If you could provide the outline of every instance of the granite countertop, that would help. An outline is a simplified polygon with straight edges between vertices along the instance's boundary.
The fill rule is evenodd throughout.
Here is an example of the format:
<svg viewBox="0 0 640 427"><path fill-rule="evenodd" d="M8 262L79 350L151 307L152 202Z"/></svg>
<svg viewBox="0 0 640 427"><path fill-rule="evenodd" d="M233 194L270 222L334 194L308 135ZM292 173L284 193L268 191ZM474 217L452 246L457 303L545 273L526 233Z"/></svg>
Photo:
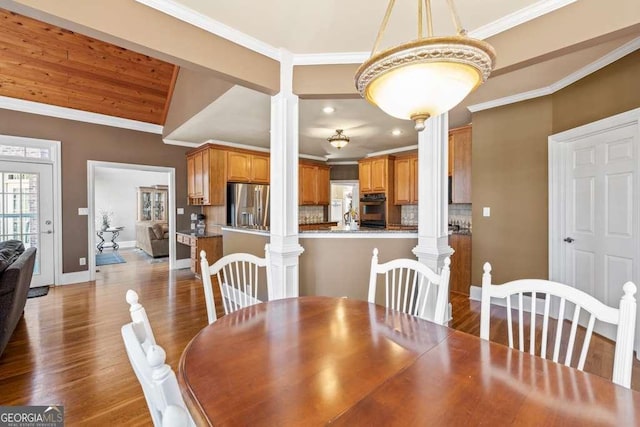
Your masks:
<svg viewBox="0 0 640 427"><path fill-rule="evenodd" d="M196 234L194 231L190 230L180 230L175 233L180 234L187 235L202 238L213 237L222 236L222 234L209 232L205 232L204 234Z"/></svg>
<svg viewBox="0 0 640 427"><path fill-rule="evenodd" d="M346 229L342 226L334 226L329 229L319 230L306 230L300 231L300 234L328 233L337 234L350 234L357 233L364 234L362 233L377 234L398 234L415 233L415 230L391 230L380 228L369 228L361 227L356 230Z"/></svg>

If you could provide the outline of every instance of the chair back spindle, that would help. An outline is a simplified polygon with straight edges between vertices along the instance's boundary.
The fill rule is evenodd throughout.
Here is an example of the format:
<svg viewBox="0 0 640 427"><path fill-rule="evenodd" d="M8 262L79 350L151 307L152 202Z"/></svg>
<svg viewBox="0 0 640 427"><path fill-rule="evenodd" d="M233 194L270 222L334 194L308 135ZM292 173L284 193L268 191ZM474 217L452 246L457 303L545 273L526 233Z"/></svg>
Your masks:
<svg viewBox="0 0 640 427"><path fill-rule="evenodd" d="M627 388L630 388L633 353L633 342L635 335L636 303L635 297L636 285L629 281L622 286L623 294L618 308L611 307L580 290L564 284L540 279L525 279L512 281L501 285L491 285L491 267L489 263L485 263L483 268L480 337L489 340L490 328L491 298L504 300L506 306L508 346L514 348L514 329L512 311L517 310L517 322L518 350L525 352L525 324L529 322L528 352L534 356L539 348L539 357L547 358L551 346L551 360L583 371L596 321L602 322L617 326L613 376L612 381ZM543 318L541 328L536 327L539 315ZM555 321L555 329L551 326Z"/></svg>
<svg viewBox="0 0 640 427"><path fill-rule="evenodd" d="M268 243L265 247L265 258L260 258L254 255L246 253L237 253L224 256L212 265L208 264L205 251L200 252L202 277L209 324L214 322L217 318L212 277L217 281L225 314L233 312L241 308L260 303L265 298L269 300L273 299L273 293L271 281L270 247ZM260 275L262 268L265 272L266 277L265 282L261 287Z"/></svg>
<svg viewBox="0 0 640 427"><path fill-rule="evenodd" d="M396 259L379 265L378 256L378 249L374 248L372 256L368 297L368 301L372 303L376 302L378 275L382 275L384 284L384 305L389 308L430 320L443 325L447 320L448 290L450 270L450 258L445 259L444 265L440 274L436 273L424 264L412 259Z"/></svg>

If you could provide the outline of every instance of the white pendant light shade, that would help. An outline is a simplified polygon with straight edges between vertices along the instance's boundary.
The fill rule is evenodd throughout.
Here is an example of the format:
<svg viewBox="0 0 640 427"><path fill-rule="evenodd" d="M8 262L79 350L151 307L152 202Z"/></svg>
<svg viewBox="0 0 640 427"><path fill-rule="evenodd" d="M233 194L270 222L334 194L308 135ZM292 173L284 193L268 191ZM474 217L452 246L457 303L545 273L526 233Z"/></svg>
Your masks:
<svg viewBox="0 0 640 427"><path fill-rule="evenodd" d="M365 94L366 98L377 105L388 114L399 119L411 120L414 115L426 114L430 116L435 116L447 111L459 104L480 82L480 77L475 69L464 65L453 63L418 63L393 70L382 75L371 82Z"/></svg>
<svg viewBox="0 0 640 427"><path fill-rule="evenodd" d="M451 2L449 2L459 35L444 37L422 37L422 0L418 0L419 32L419 39L374 54L387 22L395 1L391 0L375 44L372 56L360 66L355 75L356 88L362 96L388 114L399 119L414 120L416 130L422 130L426 119L448 111L457 105L472 91L487 80L494 66L495 60L495 51L487 42L467 37L465 32L460 26ZM431 34L430 9L429 2L425 1L429 31Z"/></svg>

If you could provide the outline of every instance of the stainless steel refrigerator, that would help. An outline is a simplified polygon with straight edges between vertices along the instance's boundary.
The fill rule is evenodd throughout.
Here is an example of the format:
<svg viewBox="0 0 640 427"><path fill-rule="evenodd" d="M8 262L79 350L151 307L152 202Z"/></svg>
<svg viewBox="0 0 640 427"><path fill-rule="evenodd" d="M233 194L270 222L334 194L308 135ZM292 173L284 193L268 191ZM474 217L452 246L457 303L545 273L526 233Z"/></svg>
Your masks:
<svg viewBox="0 0 640 427"><path fill-rule="evenodd" d="M246 226L269 227L269 185L262 185L238 183L229 183L227 186L227 224L234 226Z"/></svg>

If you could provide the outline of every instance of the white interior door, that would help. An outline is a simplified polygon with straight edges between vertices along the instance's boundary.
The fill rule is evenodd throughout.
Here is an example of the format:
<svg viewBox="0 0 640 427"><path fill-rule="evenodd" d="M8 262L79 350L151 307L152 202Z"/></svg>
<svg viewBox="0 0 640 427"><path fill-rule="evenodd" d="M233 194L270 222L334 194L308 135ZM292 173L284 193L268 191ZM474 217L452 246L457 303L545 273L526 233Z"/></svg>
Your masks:
<svg viewBox="0 0 640 427"><path fill-rule="evenodd" d="M623 284L638 277L638 197L637 184L638 145L637 126L628 125L585 136L567 144L565 188L565 231L564 242L566 266L565 275L567 283L592 295L610 306L619 306ZM614 329L601 328L599 332L615 340Z"/></svg>
<svg viewBox="0 0 640 427"><path fill-rule="evenodd" d="M0 196L0 213L2 220L0 224L0 240L6 240L13 239L22 241L26 248L37 247L37 254L31 287L54 284L54 268L53 185L53 166L49 164L6 161L0 161L0 180L2 184Z"/></svg>

